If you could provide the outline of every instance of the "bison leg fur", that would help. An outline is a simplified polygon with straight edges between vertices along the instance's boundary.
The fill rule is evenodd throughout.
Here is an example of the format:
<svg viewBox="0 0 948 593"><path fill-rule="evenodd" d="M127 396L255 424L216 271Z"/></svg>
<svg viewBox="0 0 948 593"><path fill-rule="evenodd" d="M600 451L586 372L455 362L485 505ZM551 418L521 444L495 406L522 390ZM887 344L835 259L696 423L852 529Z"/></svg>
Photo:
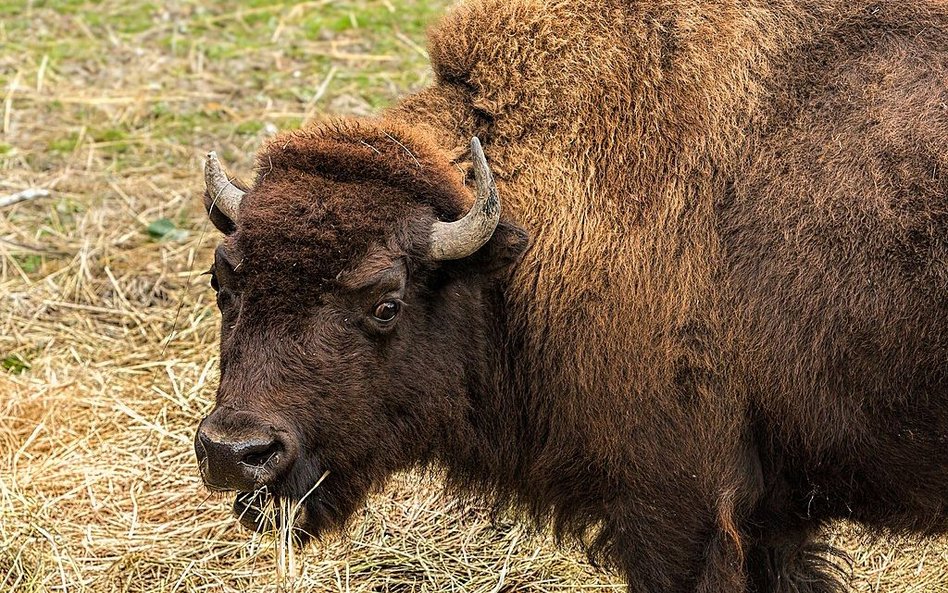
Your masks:
<svg viewBox="0 0 948 593"><path fill-rule="evenodd" d="M775 545L758 545L748 550L747 567L751 593L843 593L849 590L847 585L851 574L851 562L845 553L825 543L808 538L795 541L785 541Z"/></svg>

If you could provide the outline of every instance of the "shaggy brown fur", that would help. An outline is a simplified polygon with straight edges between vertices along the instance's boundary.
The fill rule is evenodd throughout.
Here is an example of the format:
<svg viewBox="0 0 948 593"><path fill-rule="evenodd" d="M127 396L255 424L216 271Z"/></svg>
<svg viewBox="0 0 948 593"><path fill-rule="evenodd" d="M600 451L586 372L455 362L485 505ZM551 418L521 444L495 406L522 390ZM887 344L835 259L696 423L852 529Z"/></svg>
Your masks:
<svg viewBox="0 0 948 593"><path fill-rule="evenodd" d="M393 471L421 462L443 467L454 485L515 504L622 570L632 592L827 592L842 590L838 573L816 535L828 520L849 517L877 530L928 534L948 531L948 8L936 0L611 1L470 0L431 31L430 51L438 82L373 120L328 124L278 137L261 154L258 173L217 261L224 320L219 408L249 411L294 433L304 452L273 490L280 496L301 497L325 468L333 472L308 505L306 529L316 531L338 524ZM426 258L428 225L460 216L472 199L459 169L470 136L480 136L500 189L505 218L487 247L463 261L436 263ZM393 329L376 328L365 313L392 293L406 304Z"/></svg>

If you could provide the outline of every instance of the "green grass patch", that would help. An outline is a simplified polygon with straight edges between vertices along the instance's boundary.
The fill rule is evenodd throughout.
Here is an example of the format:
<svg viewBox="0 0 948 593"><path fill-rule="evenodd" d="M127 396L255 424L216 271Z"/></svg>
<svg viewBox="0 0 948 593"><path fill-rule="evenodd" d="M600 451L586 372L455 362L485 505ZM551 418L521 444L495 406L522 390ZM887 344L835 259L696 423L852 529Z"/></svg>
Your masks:
<svg viewBox="0 0 948 593"><path fill-rule="evenodd" d="M147 234L154 240L163 241L182 241L187 239L189 235L188 231L183 229L178 228L176 224L171 219L165 218L160 218L150 223L146 229Z"/></svg>
<svg viewBox="0 0 948 593"><path fill-rule="evenodd" d="M96 142L115 142L125 140L128 136L127 132L123 129L119 128L108 128L104 129L94 130L91 134L93 138Z"/></svg>
<svg viewBox="0 0 948 593"><path fill-rule="evenodd" d="M240 123L236 126L235 131L238 134L248 136L255 136L264 129L264 123L260 121L249 120Z"/></svg>
<svg viewBox="0 0 948 593"><path fill-rule="evenodd" d="M43 261L43 257L35 254L25 254L27 255L18 254L13 256L13 258L24 272L30 274L37 272L42 267Z"/></svg>
<svg viewBox="0 0 948 593"><path fill-rule="evenodd" d="M64 137L54 138L47 143L47 149L52 152L59 153L71 153L78 147L79 137L78 133L73 132Z"/></svg>
<svg viewBox="0 0 948 593"><path fill-rule="evenodd" d="M31 368L31 364L23 357L17 353L12 353L0 360L0 365L5 370L13 374L21 374Z"/></svg>
<svg viewBox="0 0 948 593"><path fill-rule="evenodd" d="M129 137L128 133L125 129L115 127L93 130L90 134L95 142L101 144L101 148L106 151L112 153L125 153L130 149L131 143L127 141Z"/></svg>

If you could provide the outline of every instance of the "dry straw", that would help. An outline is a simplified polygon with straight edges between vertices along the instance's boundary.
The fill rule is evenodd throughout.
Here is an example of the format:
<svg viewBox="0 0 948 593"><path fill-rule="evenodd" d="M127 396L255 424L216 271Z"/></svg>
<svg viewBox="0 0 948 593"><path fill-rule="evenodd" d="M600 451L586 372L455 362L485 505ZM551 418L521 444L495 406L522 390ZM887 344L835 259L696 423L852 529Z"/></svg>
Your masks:
<svg viewBox="0 0 948 593"><path fill-rule="evenodd" d="M149 5L109 0L58 11L26 4L0 19L0 196L33 195L0 209L0 518L0 591L142 592L257 591L283 590L356 592L463 591L479 592L621 590L615 577L589 567L576 550L562 550L510 519L442 495L436 477L400 476L356 515L346 537L320 542L300 553L285 530L275 536L250 536L230 515L231 500L208 494L200 485L191 448L194 426L211 405L217 370L217 317L203 271L216 238L200 211L201 155L215 148L236 171L250 172L252 152L272 130L327 111L366 113L426 79L420 28L373 30L364 25L387 13L394 23L410 23L420 8L413 2L316 2L211 11L187 1ZM896 541L865 545L843 525L833 537L853 554L855 590L899 593L948 591L948 543ZM303 25L331 12L334 23L343 18L360 26L313 31ZM291 525L297 508L287 501L277 524Z"/></svg>

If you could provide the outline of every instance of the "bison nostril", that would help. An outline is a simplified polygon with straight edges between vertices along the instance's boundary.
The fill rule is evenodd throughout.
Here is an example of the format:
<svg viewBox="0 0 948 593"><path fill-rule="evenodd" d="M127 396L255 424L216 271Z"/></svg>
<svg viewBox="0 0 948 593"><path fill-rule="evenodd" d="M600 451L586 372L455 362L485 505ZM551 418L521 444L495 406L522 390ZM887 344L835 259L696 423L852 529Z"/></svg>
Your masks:
<svg viewBox="0 0 948 593"><path fill-rule="evenodd" d="M243 451L243 456L240 462L246 465L256 467L261 467L266 465L281 453L284 449L283 445L278 440L274 440L269 443L263 444L253 444L248 447L248 450Z"/></svg>
<svg viewBox="0 0 948 593"><path fill-rule="evenodd" d="M195 445L197 457L205 484L214 489L225 490L251 491L277 478L290 459L286 443L277 437L259 433L250 437L224 436L212 429L208 430L203 427L199 430Z"/></svg>
<svg viewBox="0 0 948 593"><path fill-rule="evenodd" d="M226 408L219 407L200 423L195 440L195 451L202 477L206 486L214 490L253 491L261 487L277 483L294 463L298 446L292 435L245 412L232 412Z"/></svg>

